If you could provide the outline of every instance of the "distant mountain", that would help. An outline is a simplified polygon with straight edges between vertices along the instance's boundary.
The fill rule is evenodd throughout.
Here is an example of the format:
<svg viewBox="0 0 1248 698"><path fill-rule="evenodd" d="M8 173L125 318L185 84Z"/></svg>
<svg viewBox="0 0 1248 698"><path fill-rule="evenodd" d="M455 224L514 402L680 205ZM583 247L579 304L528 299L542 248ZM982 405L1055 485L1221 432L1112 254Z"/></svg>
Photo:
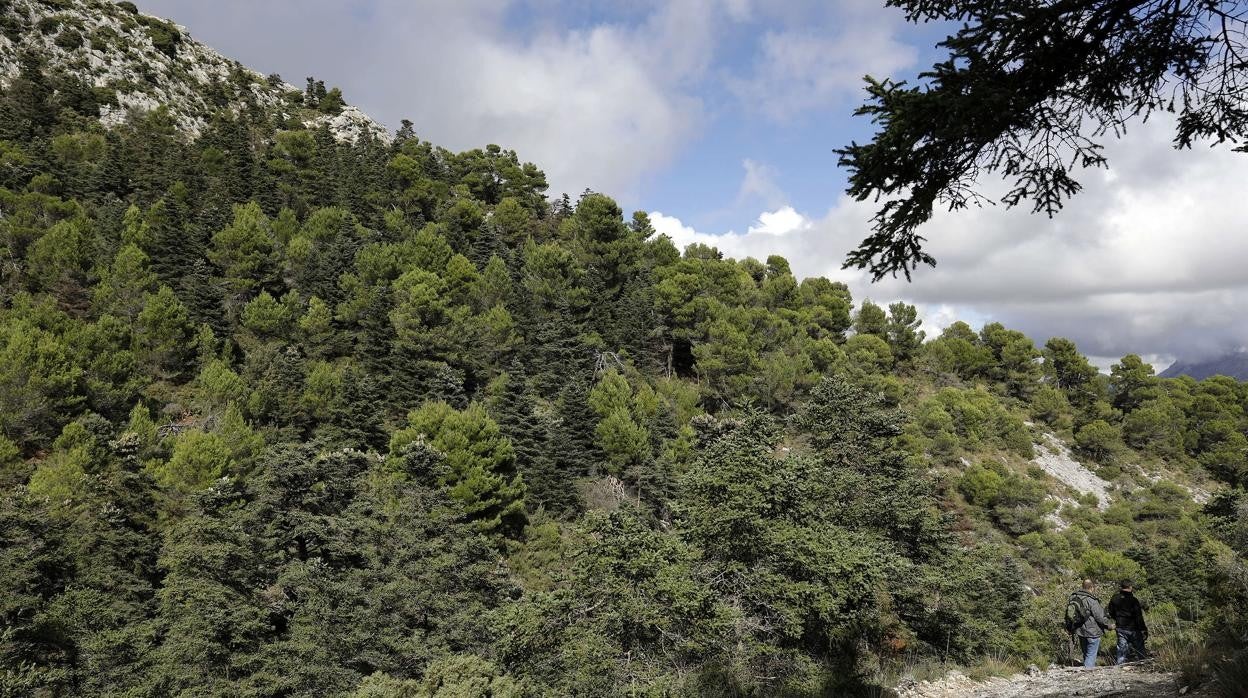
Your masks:
<svg viewBox="0 0 1248 698"><path fill-rule="evenodd" d="M1238 351L1218 357L1201 361L1186 361L1182 359L1177 361L1159 375L1168 378L1186 375L1198 380L1217 375L1225 375L1242 381L1248 379L1248 352Z"/></svg>

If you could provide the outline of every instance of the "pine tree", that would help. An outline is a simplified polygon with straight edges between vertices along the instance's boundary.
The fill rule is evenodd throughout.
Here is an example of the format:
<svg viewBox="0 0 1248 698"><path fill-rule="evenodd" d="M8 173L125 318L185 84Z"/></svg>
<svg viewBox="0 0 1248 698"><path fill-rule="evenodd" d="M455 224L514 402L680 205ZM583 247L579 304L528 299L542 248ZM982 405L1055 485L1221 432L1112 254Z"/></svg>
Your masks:
<svg viewBox="0 0 1248 698"><path fill-rule="evenodd" d="M528 492L526 500L530 509L541 507L555 514L569 514L577 508L575 488L569 472L557 468L558 449L554 448L549 417L538 414L537 403L529 389L522 364L513 359L507 372L497 377L491 387L490 414L499 425L501 431L512 443L516 456L517 469L523 476Z"/></svg>
<svg viewBox="0 0 1248 698"><path fill-rule="evenodd" d="M158 292L146 294L143 309L136 318L135 339L140 356L153 368L168 375L177 375L186 369L189 356L189 341L192 335L192 328L189 313L168 286L161 286Z"/></svg>
<svg viewBox="0 0 1248 698"><path fill-rule="evenodd" d="M457 410L443 402L429 402L409 414L407 427L393 433L390 443L390 456L401 456L405 447L412 443L427 440L428 444L443 455L449 468L440 484L449 487L451 496L462 504L466 513L483 531L516 535L522 528L525 520L524 501L526 486L516 467L515 452L511 443L481 405L475 403L462 410Z"/></svg>
<svg viewBox="0 0 1248 698"><path fill-rule="evenodd" d="M156 669L151 676L148 691L167 695L190 690L227 692L236 688L238 680L248 674L261 647L271 640L274 620L271 606L257 594L268 586L258 532L242 524L242 492L232 483L222 482L194 496L192 513L171 527L158 563L164 572L156 619L162 639L153 656Z"/></svg>
<svg viewBox="0 0 1248 698"><path fill-rule="evenodd" d="M142 471L138 458L138 439L124 437L110 443L112 457L99 476L89 480L87 494L93 506L79 513L70 525L68 550L76 572L72 586L54 601L51 610L75 644L75 663L81 668L76 680L77 690L89 695L103 695L121 690L137 690L150 674L152 649L156 643L155 610L159 542L154 515L153 483ZM108 512L100 517L96 511Z"/></svg>
<svg viewBox="0 0 1248 698"><path fill-rule="evenodd" d="M380 450L386 445L387 435L382 426L389 416L383 406L383 392L378 380L352 365L344 374L342 392L331 409L329 417L317 430L316 434L329 443L353 448Z"/></svg>
<svg viewBox="0 0 1248 698"><path fill-rule="evenodd" d="M597 443L595 432L597 417L589 403L591 385L585 380L574 378L565 381L555 403L559 417L558 422L550 429L553 433L552 441L556 445L555 462L557 469L567 477L577 477L598 472L604 457Z"/></svg>
<svg viewBox="0 0 1248 698"><path fill-rule="evenodd" d="M6 631L0 634L0 661L9 669L1 685L15 693L62 692L71 690L69 677L73 648L66 636L58 631L58 624L48 611L49 601L72 580L72 559L63 542L68 532L64 520L51 515L41 498L32 496L22 486L5 490L0 496L0 566L5 572L0 578L0 618Z"/></svg>
<svg viewBox="0 0 1248 698"><path fill-rule="evenodd" d="M274 244L269 220L257 204L251 203L235 206L233 223L214 234L208 256L221 271L226 292L227 305L233 313L241 310L242 305L254 291L270 282L276 269L272 257Z"/></svg>

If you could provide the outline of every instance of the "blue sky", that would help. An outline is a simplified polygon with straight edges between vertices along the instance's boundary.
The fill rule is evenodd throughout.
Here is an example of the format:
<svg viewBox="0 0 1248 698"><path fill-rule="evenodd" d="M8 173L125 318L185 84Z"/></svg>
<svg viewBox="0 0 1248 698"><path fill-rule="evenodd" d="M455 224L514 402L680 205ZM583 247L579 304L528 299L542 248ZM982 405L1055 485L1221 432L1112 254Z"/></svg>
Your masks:
<svg viewBox="0 0 1248 698"><path fill-rule="evenodd" d="M947 27L911 24L880 0L622 0L596 3L588 0L147 0L140 8L187 26L194 37L263 73L279 73L297 86L310 74L342 88L348 100L391 128L410 117L419 136L456 150L497 142L547 171L554 195L590 188L615 196L626 210L648 210L657 228L680 244L712 243L733 257L784 254L800 276L825 276L848 283L856 298L914 302L932 333L958 318L977 326L990 319L1027 332L1039 345L1052 336L1069 337L1103 366L1127 353L1138 353L1162 367L1176 356L1202 357L1247 345L1248 278L1240 261L1248 257L1248 199L1225 196L1248 180L1248 157L1220 149L1172 150L1173 122L1161 117L1133 126L1124 139L1106 144L1111 167L1081 174L1084 191L1054 220L999 206L938 215L923 229L939 267L920 271L912 283L894 280L873 284L861 273L840 269L841 261L869 231L872 206L844 198L845 173L836 166L835 148L870 135L872 125L850 115L862 99L863 74L911 80L941 55L934 47ZM1001 182L984 181L982 191L1001 194Z"/></svg>
<svg viewBox="0 0 1248 698"><path fill-rule="evenodd" d="M847 173L838 166L835 150L855 140L868 140L874 129L867 118L852 115L865 93L858 84L848 84L827 97L774 115L736 94L720 75L750 74L766 51L761 40L767 31L785 31L765 22L744 24L724 46L712 75L697 89L707 109L701 130L671 164L644 181L639 195L646 209L670 212L698 229L743 230L756 221L761 208L773 209L779 204L789 204L799 211L820 212L830 208L845 190ZM890 52L902 69L891 76L911 80L937 55L933 45L944 36L942 27L901 24L897 11L879 8L880 22L892 26L895 39L912 53ZM748 160L772 184L771 191L742 192ZM839 16L830 12L808 27L810 34L837 34ZM875 73L875 78L889 77L889 73Z"/></svg>
<svg viewBox="0 0 1248 698"><path fill-rule="evenodd" d="M485 38L520 57L544 43L611 30L634 44L637 54L621 51L620 59L645 63L643 54L674 55L676 64L642 65L649 81L683 111L678 137L644 163L622 163L611 178L570 168L551 171L555 189L576 195L585 187L601 188L630 207L668 212L697 227L744 231L764 208L786 203L803 212L831 207L846 183L833 151L853 139L870 137L870 124L850 114L863 94L858 79L871 68L882 78L895 67L912 76L931 56L940 28L904 24L900 12L857 0L848 3L713 1L654 3L636 1L612 3L529 1L508 3L396 2L237 2L205 3L188 0L152 0L143 8L187 25L194 36L262 72L279 72L297 86L308 73L341 86L349 100L393 128L402 117L412 118L421 136L462 148L496 139L498 135L421 119L425 104L421 90L395 96L395 85L366 79L346 68L359 66L360 46L351 35L367 43L370 60L389 62L385 75L401 81L405 73L433 70L427 61L409 60L403 50L404 31L385 32L397 20L419 22L423 16L471 18L480 32L467 41ZM785 80L777 80L776 46L791 45L794 38L806 41L808 51L837 53L810 65L812 70L837 70L835 79L820 85L821 74L799 75L790 61ZM768 178L764 192L742 191L747 161ZM604 85L614 81L619 64L590 61ZM521 144L501 143L543 166L548 152L526 152ZM663 130L669 124L651 124L632 134L644 137ZM625 101L617 109L647 111L652 103ZM856 45L852 33L865 30L878 41ZM377 50L373 35L394 42L394 51ZM301 35L317 46L293 46ZM469 62L457 65L462 70L484 69ZM638 93L634 86L624 85L620 94ZM593 51L572 51L567 57L583 57ZM603 138L621 137L606 131Z"/></svg>

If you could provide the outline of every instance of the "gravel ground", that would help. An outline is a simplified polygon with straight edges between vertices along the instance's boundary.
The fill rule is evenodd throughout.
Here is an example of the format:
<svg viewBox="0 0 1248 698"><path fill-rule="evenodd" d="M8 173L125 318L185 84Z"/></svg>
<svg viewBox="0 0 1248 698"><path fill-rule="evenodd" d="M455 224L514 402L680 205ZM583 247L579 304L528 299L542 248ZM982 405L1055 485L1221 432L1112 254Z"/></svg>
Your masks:
<svg viewBox="0 0 1248 698"><path fill-rule="evenodd" d="M1071 696L1090 698L1157 698L1177 696L1207 698L1213 694L1202 690L1193 691L1179 685L1175 675L1156 671L1147 663L1115 667L1099 667L1094 669L1060 668L1043 671L1034 668L1028 673L1005 678L992 678L977 682L956 671L941 679L899 686L897 692L899 698L1053 698Z"/></svg>

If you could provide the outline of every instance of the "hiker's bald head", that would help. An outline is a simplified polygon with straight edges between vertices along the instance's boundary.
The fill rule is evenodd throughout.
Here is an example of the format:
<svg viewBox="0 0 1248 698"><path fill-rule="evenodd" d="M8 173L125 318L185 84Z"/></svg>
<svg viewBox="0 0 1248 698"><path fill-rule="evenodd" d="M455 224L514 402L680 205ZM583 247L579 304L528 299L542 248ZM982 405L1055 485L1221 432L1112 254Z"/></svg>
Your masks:
<svg viewBox="0 0 1248 698"><path fill-rule="evenodd" d="M1084 590L1091 591L1095 588L1095 582L1091 579L1084 579L1082 582L1082 587Z"/></svg>

